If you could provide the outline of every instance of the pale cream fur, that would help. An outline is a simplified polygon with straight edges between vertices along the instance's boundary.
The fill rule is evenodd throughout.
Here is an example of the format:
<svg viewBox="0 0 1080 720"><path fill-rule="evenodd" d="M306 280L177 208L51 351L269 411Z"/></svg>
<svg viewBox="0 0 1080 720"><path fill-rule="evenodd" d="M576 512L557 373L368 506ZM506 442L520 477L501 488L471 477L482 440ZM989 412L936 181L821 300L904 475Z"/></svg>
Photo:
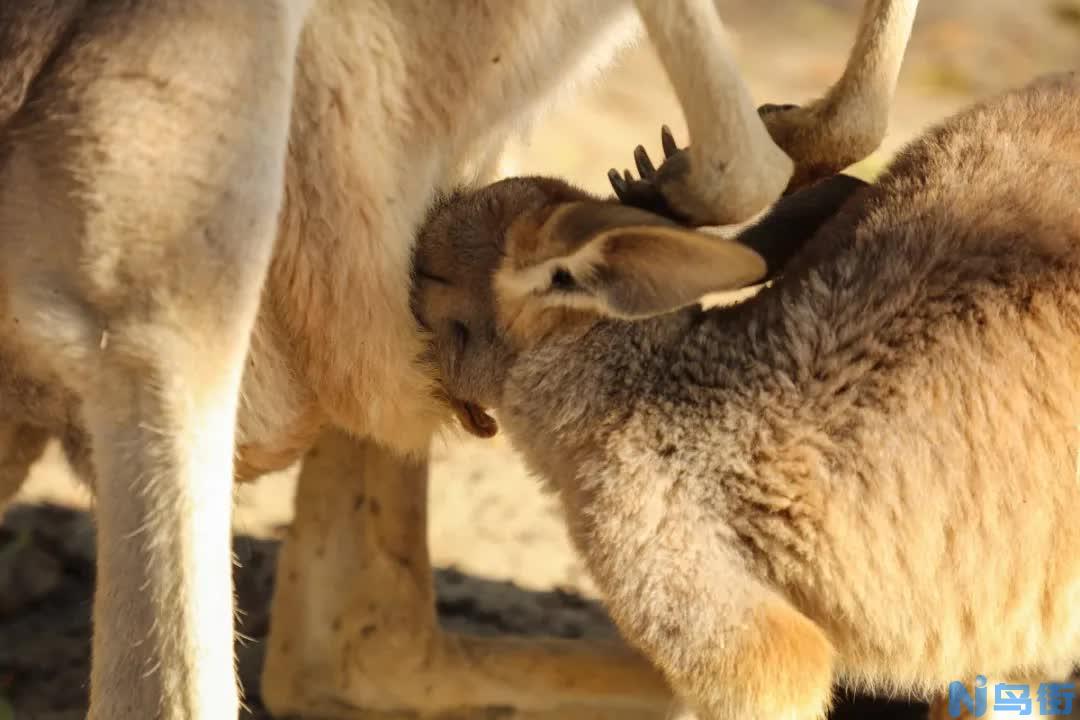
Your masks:
<svg viewBox="0 0 1080 720"><path fill-rule="evenodd" d="M276 713L349 714L354 706L443 708L460 703L546 705L582 699L663 705L668 691L649 663L621 648L510 644L445 637L435 624L422 517L426 447L446 416L425 368L414 361L423 347L408 308L411 238L434 191L461 177L497 173L499 148L635 36L634 6L627 0L417 2L400 0L261 0L257 2L36 0L0 8L0 375L5 414L0 500L14 492L47 435L60 436L80 472L96 483L100 546L91 716L95 719L234 717L237 701L232 672L228 545L231 481L286 467L314 448L331 447L347 466L302 476L295 528L282 559L283 589L276 597L264 697ZM696 160L686 197L711 217L739 220L770 203L787 182L791 164L768 141L737 75L715 13L704 15L700 0L637 4L669 67L717 78L704 95L685 96ZM409 538L398 556L416 570L401 575L379 535L354 532L355 516L320 517L317 507L350 508L354 493L378 481L394 499L386 527ZM889 62L907 40L903 23L870 22L862 32L882 41L857 46L850 63L879 69L845 91L880 99L895 81ZM435 677L472 679L469 692L441 683L428 695L415 692L420 679L390 691L411 656ZM739 183L717 176L749 134L758 156L739 155ZM390 612L387 633L329 632L334 627L365 628ZM360 578L345 574L346 557L371 557ZM677 42L692 16L699 43ZM718 138L699 132L731 123L738 127ZM369 455L379 455L378 479L365 475ZM329 529L339 554L313 540Z"/></svg>
<svg viewBox="0 0 1080 720"><path fill-rule="evenodd" d="M430 353L448 397L493 409L533 470L559 493L571 533L624 636L659 665L678 694L703 718L761 717L816 718L827 710L834 681L878 691L938 695L953 681L976 677L1059 680L1080 657L1080 492L1077 462L1080 440L1080 215L1080 74L1050 76L959 113L906 148L876 186L855 190L818 232L805 214L772 225L777 237L802 248L773 284L737 306L703 312L695 303L703 293L741 288L755 265L717 240L711 278L702 279L700 256L680 254L702 237L550 179L520 178L447 197L435 205L417 243L414 311L431 334ZM540 265L554 267L546 287L506 280ZM769 239L745 230L738 239L782 257ZM556 260L593 256L586 276ZM784 199L762 222L785 217L800 195ZM654 317L632 322L620 319L651 304Z"/></svg>
<svg viewBox="0 0 1080 720"><path fill-rule="evenodd" d="M15 393L30 409L18 422L39 422L42 408L23 390L35 382L51 390L41 394L56 410L49 429L62 434L75 416L93 433L99 547L90 714L93 719L235 717L239 700L233 675L231 566L229 552L233 440L238 392L259 293L269 263L282 191L295 50L308 8L304 2L229 3L196 2L80 5L72 2L7 7L0 14L20 43L5 46L5 76L25 77L26 85L4 88L26 97L7 106L0 149L0 284L3 288L4 363L17 362ZM49 64L32 67L34 43L58 25L65 26ZM61 387L80 401L78 414L69 398L57 398Z"/></svg>
<svg viewBox="0 0 1080 720"><path fill-rule="evenodd" d="M803 107L784 109L759 117L735 62L713 0L636 0L636 5L684 109L690 132L690 173L671 192L669 202L703 226L741 223L770 204L788 184L799 185L838 171L874 152L884 137L901 65L919 0L867 0L845 73L823 98Z"/></svg>

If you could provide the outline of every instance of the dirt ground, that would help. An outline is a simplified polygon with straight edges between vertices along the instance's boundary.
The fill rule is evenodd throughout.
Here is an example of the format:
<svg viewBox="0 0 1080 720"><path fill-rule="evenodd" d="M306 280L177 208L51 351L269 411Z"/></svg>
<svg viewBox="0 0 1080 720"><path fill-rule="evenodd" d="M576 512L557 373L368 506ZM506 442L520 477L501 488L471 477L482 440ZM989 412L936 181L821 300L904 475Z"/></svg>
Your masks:
<svg viewBox="0 0 1080 720"><path fill-rule="evenodd" d="M596 594L570 547L552 499L542 494L503 439L484 442L462 439L441 443L436 449L431 490L430 543L439 578L441 616L448 625L475 632L552 633L570 637L613 632L593 599ZM85 713L90 605L93 575L93 536L87 492L75 485L55 448L39 463L30 482L0 525L0 720L75 720ZM974 99L1026 81L1042 71L1073 68L1080 57L1080 0L924 0L902 77L889 137L880 155L865 164L870 171L909 137ZM650 47L644 41L595 83L546 117L524 145L513 148L508 169L563 175L594 191L608 193L607 168L630 166L632 148L639 142L659 154L659 125L669 123L682 143L687 138L679 107ZM858 0L756 0L752 3L720 0L748 80L758 102L800 102L814 97L839 75L854 31ZM238 648L253 718L266 717L259 702L257 678L278 537L291 515L294 473L283 473L239 490L236 516L239 599L244 611L241 630L253 639ZM922 705L842 702L835 717L911 717Z"/></svg>

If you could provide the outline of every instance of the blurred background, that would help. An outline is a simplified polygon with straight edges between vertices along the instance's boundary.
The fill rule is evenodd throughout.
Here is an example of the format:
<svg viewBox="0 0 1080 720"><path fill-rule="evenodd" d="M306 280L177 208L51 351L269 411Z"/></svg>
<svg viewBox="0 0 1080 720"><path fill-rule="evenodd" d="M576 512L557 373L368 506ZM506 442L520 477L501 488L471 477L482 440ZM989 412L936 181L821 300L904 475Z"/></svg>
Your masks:
<svg viewBox="0 0 1080 720"><path fill-rule="evenodd" d="M594 594L569 544L553 499L542 494L501 437L483 442L456 436L437 442L430 496L430 542L434 562L440 569L441 608L448 621L478 631L558 631L568 635L606 631L594 608L575 599L574 593ZM910 137L979 97L1025 83L1041 72L1074 68L1080 59L1080 0L923 0L903 69L888 137L880 152L861 165L860 174L872 174ZM81 718L84 688L89 578L69 556L51 576L49 556L60 543L65 553L88 553L73 546L71 527L90 537L84 514L68 512L88 507L89 493L73 484L60 454L53 449L39 465L0 533L0 595L13 585L4 577L3 542L39 541L44 549L37 565L45 575L25 586L42 588L24 599L0 598L0 719L4 720L3 697L18 701L19 720ZM631 167L633 147L642 142L654 158L660 157L659 126L670 123L680 144L687 143L686 128L676 99L647 39L623 53L616 65L548 115L525 141L511 147L505 167L512 172L562 175L592 191L609 194L608 167ZM861 0L720 0L742 69L757 102L805 102L821 94L841 74L854 34ZM251 604L249 624L256 638L271 580L273 543L290 520L294 475L290 471L238 489L237 532L254 540L238 553L247 573L240 581L241 601ZM252 673L258 665L258 643L241 657L243 669ZM66 588L64 604L38 602ZM24 651L36 648L34 660Z"/></svg>

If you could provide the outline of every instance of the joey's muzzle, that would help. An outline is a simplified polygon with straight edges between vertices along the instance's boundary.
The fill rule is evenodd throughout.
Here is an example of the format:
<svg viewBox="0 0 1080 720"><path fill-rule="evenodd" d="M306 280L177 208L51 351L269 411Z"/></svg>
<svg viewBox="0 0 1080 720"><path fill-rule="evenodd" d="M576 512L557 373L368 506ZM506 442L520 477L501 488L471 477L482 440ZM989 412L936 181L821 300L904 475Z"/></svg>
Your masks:
<svg viewBox="0 0 1080 720"><path fill-rule="evenodd" d="M478 437L487 439L496 435L498 431L497 422L479 405L454 398L450 398L449 403L464 428L472 434Z"/></svg>

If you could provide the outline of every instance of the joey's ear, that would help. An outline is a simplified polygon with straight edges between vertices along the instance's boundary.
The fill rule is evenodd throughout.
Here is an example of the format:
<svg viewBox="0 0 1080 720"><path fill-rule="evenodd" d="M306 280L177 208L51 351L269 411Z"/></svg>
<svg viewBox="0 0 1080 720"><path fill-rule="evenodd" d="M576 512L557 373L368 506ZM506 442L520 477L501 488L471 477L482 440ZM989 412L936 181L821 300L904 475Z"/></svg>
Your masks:
<svg viewBox="0 0 1080 720"><path fill-rule="evenodd" d="M763 258L768 268L766 279L770 279L781 271L787 263L827 221L833 218L856 193L870 185L866 181L847 175L836 174L782 198L758 221L738 234L737 241L753 250Z"/></svg>
<svg viewBox="0 0 1080 720"><path fill-rule="evenodd" d="M766 272L766 263L757 252L737 242L696 232L645 211L609 202L587 201L560 204L543 219L511 227L508 237L506 260L496 278L498 291L516 299L534 298L549 306L577 308L629 319L659 315L695 303L706 294L745 287L760 281Z"/></svg>

